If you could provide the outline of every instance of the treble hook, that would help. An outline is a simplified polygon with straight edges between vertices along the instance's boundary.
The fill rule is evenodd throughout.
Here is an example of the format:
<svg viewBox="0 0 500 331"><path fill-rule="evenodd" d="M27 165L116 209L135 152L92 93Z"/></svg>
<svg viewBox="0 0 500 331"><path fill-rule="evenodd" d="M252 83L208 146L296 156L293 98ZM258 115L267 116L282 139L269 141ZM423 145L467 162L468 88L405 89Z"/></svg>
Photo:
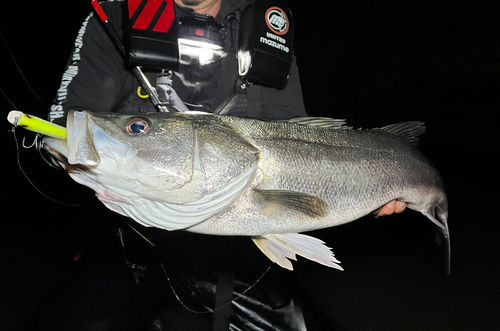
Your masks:
<svg viewBox="0 0 500 331"><path fill-rule="evenodd" d="M25 141L26 137L23 137L22 146L27 149L32 147L35 146L36 146L37 151L41 146L41 142L38 141L39 134L37 134L33 142L30 146L26 146ZM18 126L18 125L20 118L21 117L16 116L14 119L13 123L12 121L13 126L10 132L14 133L14 137L15 135L15 130Z"/></svg>
<svg viewBox="0 0 500 331"><path fill-rule="evenodd" d="M42 145L42 141L39 141L40 134L37 134L33 142L30 146L26 146L25 143L25 141L26 137L23 137L22 146L27 149L32 147L35 146L35 149L38 150L40 149Z"/></svg>

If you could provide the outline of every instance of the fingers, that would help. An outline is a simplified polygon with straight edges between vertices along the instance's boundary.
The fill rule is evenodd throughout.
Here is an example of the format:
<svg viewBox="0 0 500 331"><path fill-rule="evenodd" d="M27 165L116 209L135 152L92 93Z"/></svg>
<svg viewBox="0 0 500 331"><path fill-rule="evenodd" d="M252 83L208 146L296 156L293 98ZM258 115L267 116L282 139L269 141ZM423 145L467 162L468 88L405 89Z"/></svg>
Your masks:
<svg viewBox="0 0 500 331"><path fill-rule="evenodd" d="M376 211L374 212L375 216L376 217L380 217L393 214L394 213L400 213L404 211L407 205L405 202L397 200L392 200L382 207Z"/></svg>
<svg viewBox="0 0 500 331"><path fill-rule="evenodd" d="M407 203L406 203L402 201L396 200L394 212L396 213L400 213L404 211L406 209Z"/></svg>
<svg viewBox="0 0 500 331"><path fill-rule="evenodd" d="M376 218L392 214L393 212L394 214L394 209L396 204L396 200L392 200L380 208L376 211L374 213Z"/></svg>

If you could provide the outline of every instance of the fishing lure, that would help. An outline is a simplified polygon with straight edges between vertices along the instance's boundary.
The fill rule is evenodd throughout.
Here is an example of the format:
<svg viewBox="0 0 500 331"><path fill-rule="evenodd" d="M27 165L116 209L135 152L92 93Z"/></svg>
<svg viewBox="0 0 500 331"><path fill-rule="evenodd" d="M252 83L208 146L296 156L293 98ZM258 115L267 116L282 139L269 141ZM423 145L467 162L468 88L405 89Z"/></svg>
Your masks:
<svg viewBox="0 0 500 331"><path fill-rule="evenodd" d="M67 132L65 128L61 126L39 118L35 116L29 115L19 111L15 110L16 111L10 111L7 118L9 122L15 126L15 127L19 126L31 131L55 138L65 140Z"/></svg>

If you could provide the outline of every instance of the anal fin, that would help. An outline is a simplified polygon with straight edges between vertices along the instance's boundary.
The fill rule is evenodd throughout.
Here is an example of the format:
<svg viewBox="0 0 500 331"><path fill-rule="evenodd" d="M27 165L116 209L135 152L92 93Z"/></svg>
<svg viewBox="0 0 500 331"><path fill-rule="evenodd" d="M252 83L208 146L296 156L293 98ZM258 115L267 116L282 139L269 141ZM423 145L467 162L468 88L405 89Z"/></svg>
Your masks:
<svg viewBox="0 0 500 331"><path fill-rule="evenodd" d="M344 269L336 263L341 263L335 258L331 248L324 245L324 242L316 238L307 235L295 233L289 233L285 234L275 234L264 236L252 237L253 241L268 258L282 267L289 270L293 270L293 266L289 259L296 260L296 254L326 266L341 270Z"/></svg>

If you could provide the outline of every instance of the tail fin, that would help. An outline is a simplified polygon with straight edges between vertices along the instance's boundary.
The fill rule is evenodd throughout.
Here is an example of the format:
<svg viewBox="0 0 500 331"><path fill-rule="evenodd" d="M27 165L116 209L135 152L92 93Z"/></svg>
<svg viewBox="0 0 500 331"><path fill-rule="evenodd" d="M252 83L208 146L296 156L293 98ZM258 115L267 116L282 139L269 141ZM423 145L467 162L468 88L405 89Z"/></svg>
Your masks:
<svg viewBox="0 0 500 331"><path fill-rule="evenodd" d="M434 223L438 226L439 229L442 233L446 241L445 245L446 253L446 271L447 275L450 275L451 269L451 247L450 234L447 220L448 216L447 203L438 203L430 210L422 213L426 216ZM439 219L438 221L435 216L436 214Z"/></svg>

